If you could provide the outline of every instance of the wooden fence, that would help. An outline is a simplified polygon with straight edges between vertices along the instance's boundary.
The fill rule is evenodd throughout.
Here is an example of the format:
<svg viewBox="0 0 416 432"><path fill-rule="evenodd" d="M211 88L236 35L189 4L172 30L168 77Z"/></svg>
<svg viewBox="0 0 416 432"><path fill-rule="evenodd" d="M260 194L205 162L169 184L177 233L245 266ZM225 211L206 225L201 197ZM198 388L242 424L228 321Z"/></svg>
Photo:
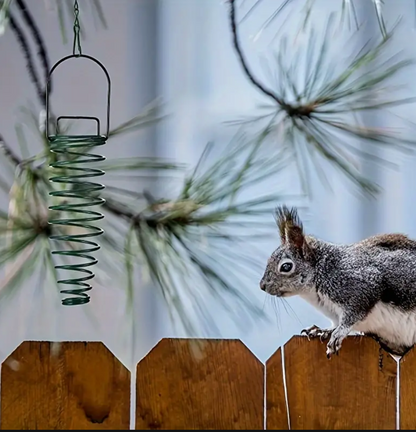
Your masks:
<svg viewBox="0 0 416 432"><path fill-rule="evenodd" d="M325 346L317 340L309 341L303 337L294 337L283 347L276 351L264 366L239 340L209 340L163 339L137 366L135 421L136 429L233 429L254 430L269 429L288 430L289 420L292 429L395 429L398 414L401 429L416 429L416 355L414 351L409 352L401 361L398 368L394 359L380 349L374 340L362 337L348 337L339 355L328 361L325 355ZM49 342L24 342L12 354L13 361L3 362L1 374L1 429L79 429L130 429L130 373L102 343L65 342L54 356ZM400 399L396 401L398 370L400 378Z"/></svg>

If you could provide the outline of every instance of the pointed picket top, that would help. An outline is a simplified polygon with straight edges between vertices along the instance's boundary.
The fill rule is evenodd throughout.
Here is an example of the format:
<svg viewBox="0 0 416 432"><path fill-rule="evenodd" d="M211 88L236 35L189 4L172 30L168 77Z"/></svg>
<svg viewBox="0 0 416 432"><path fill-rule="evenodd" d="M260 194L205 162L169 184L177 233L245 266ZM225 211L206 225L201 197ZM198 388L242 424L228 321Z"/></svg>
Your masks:
<svg viewBox="0 0 416 432"><path fill-rule="evenodd" d="M137 366L136 411L136 429L217 429L221 430L244 429L263 430L264 382L264 366L240 340L196 339L162 339Z"/></svg>
<svg viewBox="0 0 416 432"><path fill-rule="evenodd" d="M51 342L43 342L25 341L2 363L1 384L1 429L65 429L69 430L96 429L129 429L130 417L130 373L101 342L61 342L55 351Z"/></svg>

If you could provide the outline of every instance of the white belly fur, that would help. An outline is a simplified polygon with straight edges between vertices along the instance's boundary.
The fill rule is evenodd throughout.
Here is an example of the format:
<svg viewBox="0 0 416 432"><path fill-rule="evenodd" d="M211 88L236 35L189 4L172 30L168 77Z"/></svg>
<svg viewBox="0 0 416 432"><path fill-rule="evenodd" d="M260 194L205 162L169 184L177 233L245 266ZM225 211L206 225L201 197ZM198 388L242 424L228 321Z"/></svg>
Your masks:
<svg viewBox="0 0 416 432"><path fill-rule="evenodd" d="M396 344L409 347L416 343L416 311L408 312L403 312L396 308L380 302L376 305L365 319L361 322L354 326L354 330L366 333L373 333L384 339L395 343Z"/></svg>
<svg viewBox="0 0 416 432"><path fill-rule="evenodd" d="M373 333L387 341L400 345L409 347L416 343L416 310L411 312L404 312L390 305L380 302L374 306L374 307L364 320L356 324L351 330L366 333ZM333 322L335 328L339 323L339 319L342 313L341 307L334 303L328 298L322 297L319 299L315 293L300 296L319 310Z"/></svg>

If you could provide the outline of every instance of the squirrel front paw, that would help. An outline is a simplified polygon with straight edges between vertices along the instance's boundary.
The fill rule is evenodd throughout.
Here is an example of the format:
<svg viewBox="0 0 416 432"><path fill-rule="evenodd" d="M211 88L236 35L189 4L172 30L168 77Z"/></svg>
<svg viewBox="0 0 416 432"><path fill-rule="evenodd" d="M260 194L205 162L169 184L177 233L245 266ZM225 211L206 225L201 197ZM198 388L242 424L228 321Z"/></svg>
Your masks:
<svg viewBox="0 0 416 432"><path fill-rule="evenodd" d="M305 334L307 336L308 340L316 338L320 338L321 342L328 339L332 335L333 329L320 329L318 326L314 325L309 328L301 330L301 334Z"/></svg>
<svg viewBox="0 0 416 432"><path fill-rule="evenodd" d="M351 328L343 326L339 326L333 331L330 339L327 345L326 355L329 360L333 354L338 354L342 344L342 342L348 334Z"/></svg>
<svg viewBox="0 0 416 432"><path fill-rule="evenodd" d="M332 355L337 354L337 356L341 347L341 341L338 340L340 339L337 339L333 342L330 341L327 345L327 347L326 354L328 359L331 359Z"/></svg>

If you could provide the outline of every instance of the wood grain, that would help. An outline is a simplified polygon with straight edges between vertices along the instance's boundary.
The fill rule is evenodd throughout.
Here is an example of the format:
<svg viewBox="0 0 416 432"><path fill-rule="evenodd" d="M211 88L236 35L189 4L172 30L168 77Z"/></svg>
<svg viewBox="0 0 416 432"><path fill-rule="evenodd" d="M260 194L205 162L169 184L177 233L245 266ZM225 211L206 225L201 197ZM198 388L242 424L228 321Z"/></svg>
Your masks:
<svg viewBox="0 0 416 432"><path fill-rule="evenodd" d="M325 350L326 345L316 339L309 341L304 337L297 336L291 339L284 347L286 377L291 429L314 429L326 430L353 429L357 430L373 429L390 430L395 429L396 381L396 363L390 355L381 350L375 341L367 337L351 336L344 340L340 353L329 361L326 357Z"/></svg>
<svg viewBox="0 0 416 432"><path fill-rule="evenodd" d="M416 353L414 349L411 349L400 361L400 429L407 430L416 430Z"/></svg>
<svg viewBox="0 0 416 432"><path fill-rule="evenodd" d="M239 340L213 340L163 339L137 366L136 429L146 430L153 429L183 429L226 430L245 429L258 430L263 429L264 387L264 367Z"/></svg>
<svg viewBox="0 0 416 432"><path fill-rule="evenodd" d="M288 430L288 421L283 377L282 358L282 351L280 347L269 359L266 363L266 429L271 430Z"/></svg>
<svg viewBox="0 0 416 432"><path fill-rule="evenodd" d="M17 370L13 370L7 360L2 364L1 381L1 429L23 430L30 429L42 429L47 430L58 429L74 430L129 429L130 405L130 374L102 343L94 342L66 342L61 344L58 353L51 352L51 344L47 342L24 342L9 356L20 363Z"/></svg>

